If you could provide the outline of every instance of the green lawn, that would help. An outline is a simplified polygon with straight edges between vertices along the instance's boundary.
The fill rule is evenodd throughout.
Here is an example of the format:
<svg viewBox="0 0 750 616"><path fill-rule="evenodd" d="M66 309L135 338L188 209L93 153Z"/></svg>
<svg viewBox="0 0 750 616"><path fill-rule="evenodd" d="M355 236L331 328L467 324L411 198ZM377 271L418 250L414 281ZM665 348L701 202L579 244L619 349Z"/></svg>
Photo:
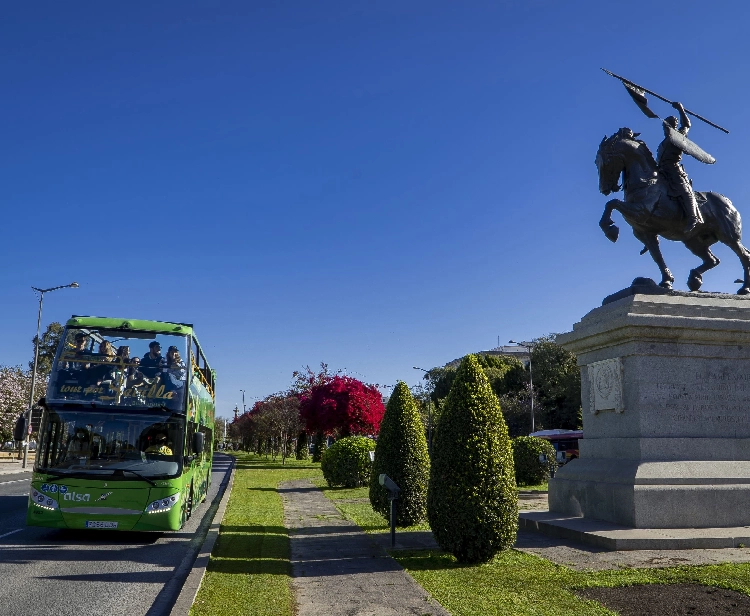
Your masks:
<svg viewBox="0 0 750 616"><path fill-rule="evenodd" d="M543 482L545 483L534 485L530 485L518 486L517 490L524 492L548 492L548 482Z"/></svg>
<svg viewBox="0 0 750 616"><path fill-rule="evenodd" d="M247 454L238 454L233 488L218 538L200 589L190 613L193 616L248 614L255 616L292 616L294 603L290 587L291 571L288 533L283 524L283 506L277 487L279 482L320 475L320 465L288 459L285 465Z"/></svg>
<svg viewBox="0 0 750 616"><path fill-rule="evenodd" d="M238 456L234 485L219 537L190 616L249 614L260 616L293 616L294 602L290 587L291 573L288 532L283 526L283 504L276 488L280 482L300 478L310 478L334 503L345 517L369 532L388 532L388 523L370 508L367 488L350 489L326 488L318 464L288 461L286 466L245 454ZM618 586L649 583L695 583L726 588L750 594L750 564L675 567L664 569L623 569L594 572L578 572L523 552L509 550L483 565L460 565L451 555L438 551L393 552L394 557L426 590L455 616L473 616L510 615L514 616L609 615L614 614L594 602L578 599L573 590L593 586ZM398 529L400 533L429 528L425 524L407 529Z"/></svg>

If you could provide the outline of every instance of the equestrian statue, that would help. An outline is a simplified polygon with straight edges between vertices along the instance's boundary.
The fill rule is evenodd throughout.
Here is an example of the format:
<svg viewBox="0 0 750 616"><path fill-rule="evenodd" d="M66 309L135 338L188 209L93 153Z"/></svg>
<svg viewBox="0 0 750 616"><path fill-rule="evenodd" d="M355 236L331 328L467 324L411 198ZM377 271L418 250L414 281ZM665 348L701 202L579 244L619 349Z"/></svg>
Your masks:
<svg viewBox="0 0 750 616"><path fill-rule="evenodd" d="M648 117L659 118L647 106L645 92L672 104L681 118L673 116L662 120L665 138L658 147L656 160L642 139L629 128L623 128L601 141L595 161L599 176L599 189L605 196L623 189L624 200L614 199L608 201L599 224L608 239L615 243L620 231L611 218L612 212L617 209L631 227L636 238L645 245L641 253L649 252L661 271L661 287L671 289L674 279L664 260L659 244L659 236L670 240L683 242L688 249L702 260L702 264L691 270L687 284L690 291L698 291L702 284L702 275L720 263L709 247L718 242L727 245L740 259L743 269L743 279L735 281L742 284L737 293L743 295L750 294L750 253L741 242L741 216L727 197L715 192L694 192L690 181L681 163L683 152L709 165L716 160L687 138L690 125L689 114L726 132L723 128L686 109L678 102L673 102L605 70L609 74L621 80L637 105Z"/></svg>

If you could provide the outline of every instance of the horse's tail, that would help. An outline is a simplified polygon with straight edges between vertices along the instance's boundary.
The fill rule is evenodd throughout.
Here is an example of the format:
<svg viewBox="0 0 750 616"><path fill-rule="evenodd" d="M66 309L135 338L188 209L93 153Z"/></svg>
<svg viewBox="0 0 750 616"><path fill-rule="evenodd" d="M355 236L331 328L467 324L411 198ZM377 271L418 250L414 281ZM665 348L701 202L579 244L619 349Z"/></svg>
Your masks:
<svg viewBox="0 0 750 616"><path fill-rule="evenodd" d="M739 211L735 208L730 199L719 193L713 192L708 192L704 193L697 193L695 197L705 196L706 200L700 209L705 218L713 219L715 225L720 235L732 241L741 241L742 231L742 226L741 217Z"/></svg>

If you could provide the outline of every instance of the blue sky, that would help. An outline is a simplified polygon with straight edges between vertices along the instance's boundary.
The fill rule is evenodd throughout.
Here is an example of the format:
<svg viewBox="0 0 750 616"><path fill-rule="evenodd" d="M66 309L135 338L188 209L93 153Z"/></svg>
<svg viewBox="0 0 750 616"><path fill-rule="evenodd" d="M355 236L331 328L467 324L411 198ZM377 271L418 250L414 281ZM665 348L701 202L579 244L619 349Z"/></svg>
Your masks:
<svg viewBox="0 0 750 616"><path fill-rule="evenodd" d="M19 3L3 6L0 22L0 80L3 84L0 189L3 205L0 365L26 364L31 356L38 302L30 286L49 287L78 281L82 287L46 295L43 324L81 314L194 322L210 362L217 369L219 413L227 416L246 388L246 402L288 387L293 370L323 361L369 383L419 382L414 365L429 368L502 342L567 330L605 297L641 276L659 277L657 268L615 213L622 237L612 245L596 226L607 198L598 193L594 156L601 137L626 125L641 133L654 151L662 134L657 121L643 117L618 83L598 69L603 66L668 96L731 130L728 136L695 120L691 138L718 159L713 167L685 161L697 190L719 190L749 217L750 188L745 181L750 44L746 3L654 2L530 2L307 2ZM733 254L719 246L722 265L705 276L704 290L735 292L741 269ZM681 290L696 259L683 246L664 241L664 254ZM656 113L671 115L669 106L652 100Z"/></svg>

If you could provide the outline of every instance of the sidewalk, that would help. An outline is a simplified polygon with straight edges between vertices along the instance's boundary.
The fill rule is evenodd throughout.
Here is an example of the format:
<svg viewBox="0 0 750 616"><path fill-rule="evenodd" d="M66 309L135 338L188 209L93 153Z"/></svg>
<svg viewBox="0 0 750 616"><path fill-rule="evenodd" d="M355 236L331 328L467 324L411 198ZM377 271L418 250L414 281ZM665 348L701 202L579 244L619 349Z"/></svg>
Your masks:
<svg viewBox="0 0 750 616"><path fill-rule="evenodd" d="M27 466L24 470L22 467L22 463L20 460L6 461L7 460L0 461L0 476L5 475L23 472L31 472L33 469L33 457L30 457L27 462Z"/></svg>
<svg viewBox="0 0 750 616"><path fill-rule="evenodd" d="M290 531L292 574L299 616L450 616L447 612L436 602L388 555L383 546L383 537L367 535L351 522L343 519L331 501L307 479L282 483L279 489L284 504L285 525Z"/></svg>

